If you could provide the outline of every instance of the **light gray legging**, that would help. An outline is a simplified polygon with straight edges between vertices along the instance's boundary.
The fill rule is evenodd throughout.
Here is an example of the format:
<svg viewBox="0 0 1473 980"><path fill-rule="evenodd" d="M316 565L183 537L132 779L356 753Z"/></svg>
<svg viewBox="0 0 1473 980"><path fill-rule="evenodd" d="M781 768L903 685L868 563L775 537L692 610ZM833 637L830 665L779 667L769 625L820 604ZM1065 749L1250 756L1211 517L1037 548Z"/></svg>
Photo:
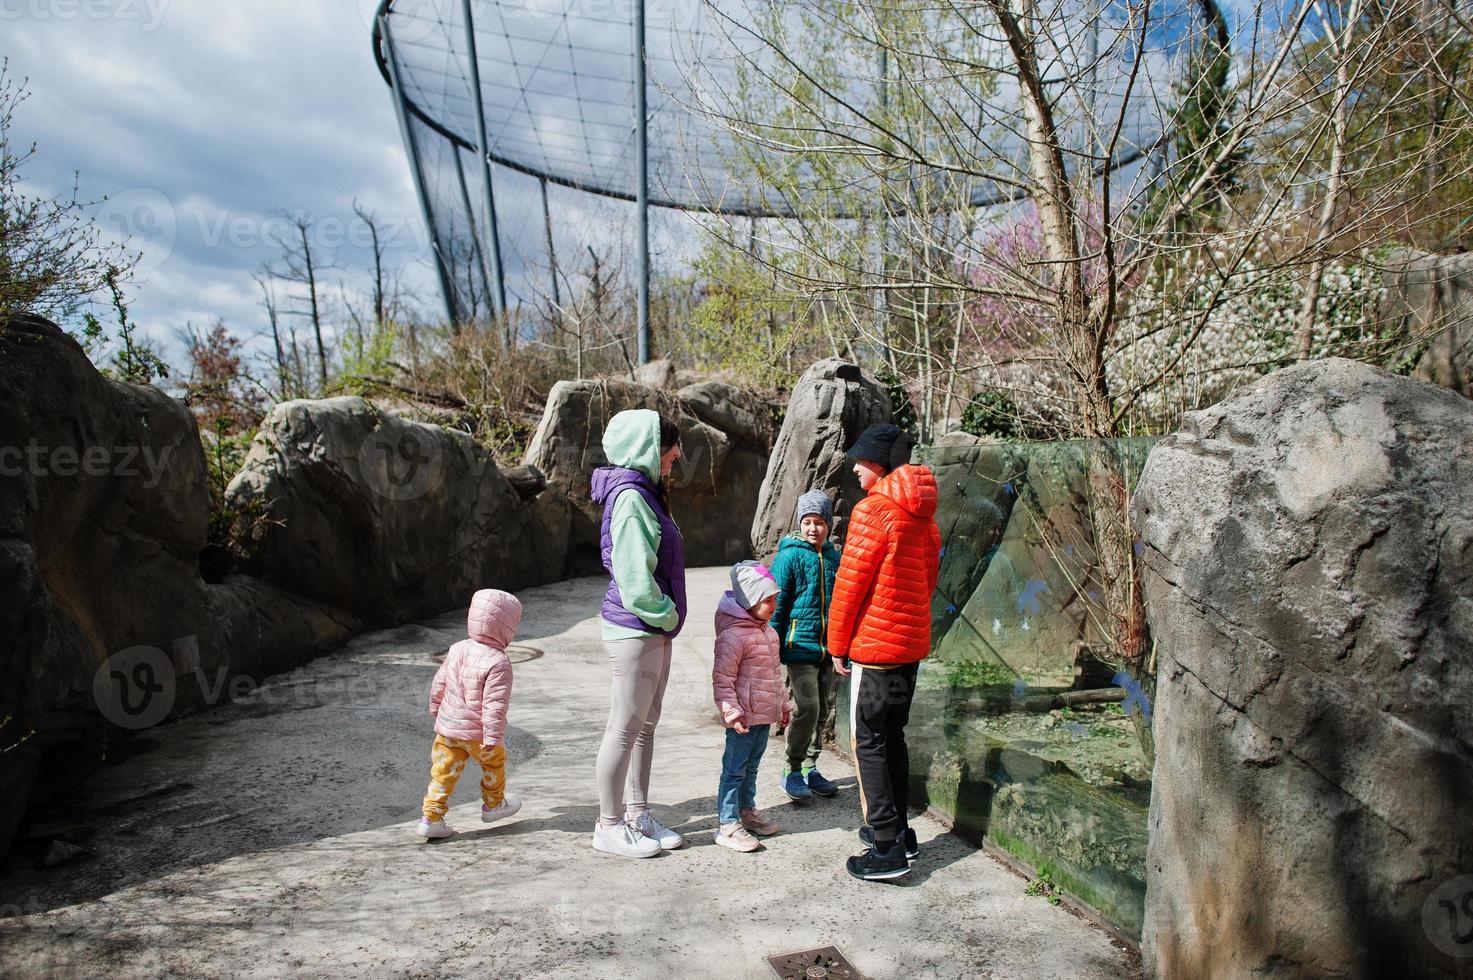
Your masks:
<svg viewBox="0 0 1473 980"><path fill-rule="evenodd" d="M607 826L625 818L626 806L632 811L647 809L655 733L671 669L672 639L662 636L651 636L644 638L605 640L605 648L610 657L613 677L610 716L598 755L596 769L602 819Z"/></svg>

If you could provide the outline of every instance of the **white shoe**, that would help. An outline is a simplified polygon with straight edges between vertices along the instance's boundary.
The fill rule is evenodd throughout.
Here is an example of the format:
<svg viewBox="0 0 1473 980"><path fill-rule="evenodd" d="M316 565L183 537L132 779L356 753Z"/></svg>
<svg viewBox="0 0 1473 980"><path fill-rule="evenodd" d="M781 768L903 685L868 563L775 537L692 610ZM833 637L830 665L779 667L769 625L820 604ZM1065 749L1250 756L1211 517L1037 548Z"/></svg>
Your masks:
<svg viewBox="0 0 1473 980"><path fill-rule="evenodd" d="M657 856L661 850L660 844L655 840L645 836L626 822L621 822L614 827L605 827L601 822L596 825L592 840L593 849L617 855L635 858L647 858Z"/></svg>
<svg viewBox="0 0 1473 980"><path fill-rule="evenodd" d="M500 805L494 808L488 808L483 804L481 819L483 823L493 823L511 817L519 811L522 804L518 798L505 797Z"/></svg>
<svg viewBox="0 0 1473 980"><path fill-rule="evenodd" d="M451 836L454 832L443 820L431 821L421 817L416 829L416 834L427 839L437 839Z"/></svg>
<svg viewBox="0 0 1473 980"><path fill-rule="evenodd" d="M665 826L653 817L652 811L646 810L630 823L642 836L655 840L664 850L674 850L680 848L684 843L684 839L681 834Z"/></svg>

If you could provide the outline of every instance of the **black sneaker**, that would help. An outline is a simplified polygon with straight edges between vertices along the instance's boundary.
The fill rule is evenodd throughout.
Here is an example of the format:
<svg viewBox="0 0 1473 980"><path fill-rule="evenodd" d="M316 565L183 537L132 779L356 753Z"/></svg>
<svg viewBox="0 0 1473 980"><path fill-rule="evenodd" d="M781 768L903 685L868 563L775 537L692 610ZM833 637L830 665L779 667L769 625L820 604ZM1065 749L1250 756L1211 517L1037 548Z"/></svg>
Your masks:
<svg viewBox="0 0 1473 980"><path fill-rule="evenodd" d="M920 854L917 836L912 828L906 828L902 836L905 854L908 860L915 860ZM875 842L873 829L866 824L859 829L859 840L867 847L873 847Z"/></svg>
<svg viewBox="0 0 1473 980"><path fill-rule="evenodd" d="M864 880L887 880L901 877L909 872L910 868L902 847L898 843L891 846L888 850L882 851L875 847L869 849L859 856L850 857L847 861L847 870L854 877Z"/></svg>

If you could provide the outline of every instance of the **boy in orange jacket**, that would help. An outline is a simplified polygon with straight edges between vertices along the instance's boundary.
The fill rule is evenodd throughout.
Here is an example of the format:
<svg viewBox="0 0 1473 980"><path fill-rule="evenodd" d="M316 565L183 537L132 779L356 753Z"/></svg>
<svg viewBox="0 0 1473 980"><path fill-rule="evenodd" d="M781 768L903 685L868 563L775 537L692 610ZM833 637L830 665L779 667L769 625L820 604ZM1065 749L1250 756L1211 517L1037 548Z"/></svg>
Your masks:
<svg viewBox="0 0 1473 980"><path fill-rule="evenodd" d="M903 876L918 853L917 837L907 824L909 765L905 734L919 664L931 651L931 597L937 582L941 541L935 519L938 485L927 467L909 464L913 441L894 424L879 424L867 428L847 454L866 497L854 506L830 607L829 641L836 671L846 675L851 667L851 737L866 825L859 833L868 850L846 862L850 875L869 881Z"/></svg>

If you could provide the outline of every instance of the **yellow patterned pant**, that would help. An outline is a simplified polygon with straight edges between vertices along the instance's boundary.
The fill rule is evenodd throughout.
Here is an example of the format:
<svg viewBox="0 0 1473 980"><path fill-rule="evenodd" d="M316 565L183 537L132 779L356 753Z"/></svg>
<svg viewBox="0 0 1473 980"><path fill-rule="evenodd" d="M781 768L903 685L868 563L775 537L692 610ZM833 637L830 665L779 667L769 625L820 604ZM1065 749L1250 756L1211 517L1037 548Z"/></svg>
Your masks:
<svg viewBox="0 0 1473 980"><path fill-rule="evenodd" d="M423 815L427 820L436 821L442 819L448 808L449 798L463 772L469 758L474 758L482 770L481 789L484 806L493 808L500 805L504 798L506 752L501 744L488 748L478 742L454 739L437 734L433 744L431 756L431 777L423 803Z"/></svg>

